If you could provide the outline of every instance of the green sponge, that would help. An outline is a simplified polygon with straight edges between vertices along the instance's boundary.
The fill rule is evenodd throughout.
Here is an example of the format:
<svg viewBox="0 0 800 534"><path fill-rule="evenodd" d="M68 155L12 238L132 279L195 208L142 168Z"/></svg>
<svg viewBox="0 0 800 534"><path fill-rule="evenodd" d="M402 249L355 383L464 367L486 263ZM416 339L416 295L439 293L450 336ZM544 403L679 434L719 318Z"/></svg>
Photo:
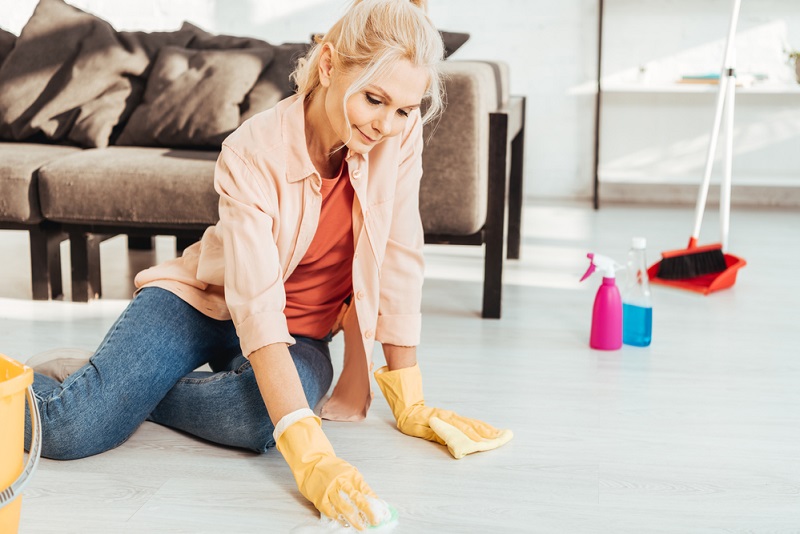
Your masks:
<svg viewBox="0 0 800 534"><path fill-rule="evenodd" d="M398 523L399 519L399 515L396 509L392 505L388 504L387 505L390 513L389 517L377 525L369 526L367 530L370 530L376 533L380 531L384 531L393 528Z"/></svg>

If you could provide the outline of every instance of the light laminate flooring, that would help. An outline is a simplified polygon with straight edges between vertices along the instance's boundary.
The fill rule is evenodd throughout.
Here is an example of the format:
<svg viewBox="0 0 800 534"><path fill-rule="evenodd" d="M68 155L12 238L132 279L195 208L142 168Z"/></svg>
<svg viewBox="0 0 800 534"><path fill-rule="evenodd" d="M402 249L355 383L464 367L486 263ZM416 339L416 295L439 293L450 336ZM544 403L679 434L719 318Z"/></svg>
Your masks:
<svg viewBox="0 0 800 534"><path fill-rule="evenodd" d="M506 263L502 320L483 320L479 317L482 268L480 250L466 247L428 246L420 356L427 402L513 430L516 438L502 449L453 460L443 447L400 434L378 389L368 419L357 423L323 423L338 454L357 466L377 493L400 511L399 533L800 533L800 281L800 211L733 209L730 250L748 261L733 289L707 296L654 286L654 333L651 347L602 352L588 348L591 308L599 277L579 284L589 250L623 259L632 235L646 236L651 262L663 250L685 247L692 221L691 207L605 206L598 212L583 204L538 203L525 206L522 259ZM20 533L138 533L161 532L286 533L315 522L315 511L296 490L292 475L277 450L261 455L217 446L151 423L144 423L128 442L113 451L69 463L43 459L24 495ZM127 252L123 237L102 244L104 299L86 304L30 301L26 235L4 230L0 234L0 351L23 361L36 352L60 346L95 348L128 300L131 274L152 263L172 256L173 240L160 238L155 252ZM705 223L703 242L717 241L714 214ZM341 367L340 340L334 341L334 365ZM382 353L376 349L375 365L382 365Z"/></svg>

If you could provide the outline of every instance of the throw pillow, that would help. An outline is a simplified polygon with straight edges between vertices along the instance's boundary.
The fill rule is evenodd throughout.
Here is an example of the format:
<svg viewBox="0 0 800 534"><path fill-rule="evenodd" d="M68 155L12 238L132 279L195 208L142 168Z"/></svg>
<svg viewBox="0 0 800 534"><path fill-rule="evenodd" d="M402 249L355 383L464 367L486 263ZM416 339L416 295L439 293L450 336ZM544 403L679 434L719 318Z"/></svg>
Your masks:
<svg viewBox="0 0 800 534"><path fill-rule="evenodd" d="M17 37L13 34L0 28L0 69L3 64L5 59L9 54L13 48Z"/></svg>
<svg viewBox="0 0 800 534"><path fill-rule="evenodd" d="M242 104L241 122L258 113L272 107L281 100L295 93L295 87L290 77L296 66L298 59L304 57L312 43L286 43L278 45L273 45L265 41L254 38L212 34L186 21L180 29L195 32L196 36L189 44L189 48L196 49L242 49L269 48L274 51L274 59L262 72L254 86Z"/></svg>
<svg viewBox="0 0 800 534"><path fill-rule="evenodd" d="M194 50L170 46L162 49L149 76L142 104L137 107L117 141L119 145L219 148L222 142L240 123L240 106L260 74L272 59L273 51L267 48L217 50Z"/></svg>
<svg viewBox="0 0 800 534"><path fill-rule="evenodd" d="M141 77L145 76L158 48L167 44L186 44L194 36L189 32L169 32L150 34L139 32L117 32L108 22L59 0L41 0L23 29L0 72L0 138L19 141L41 136L52 141L69 143L87 147L107 146L115 125L130 114L145 84Z"/></svg>
<svg viewBox="0 0 800 534"><path fill-rule="evenodd" d="M291 74L295 70L298 60L305 56L312 44L306 43L284 43L274 47L275 54L272 64L262 72L250 93L242 109L242 121L246 120L256 114L272 107L281 100L295 93L296 87L291 79Z"/></svg>
<svg viewBox="0 0 800 534"><path fill-rule="evenodd" d="M440 30L440 34L442 38L445 48L445 59L449 57L465 43L471 35L467 33L462 33L443 31Z"/></svg>
<svg viewBox="0 0 800 534"><path fill-rule="evenodd" d="M471 34L444 31L440 30L439 32L445 48L444 55L445 60L464 44L469 38ZM311 33L311 42L314 43L323 38L325 34Z"/></svg>
<svg viewBox="0 0 800 534"><path fill-rule="evenodd" d="M272 44L257 38L213 34L189 22L184 22L181 27L181 31L187 31L192 32L194 36L186 48L195 49L213 49L217 50L228 49L259 48L272 48Z"/></svg>

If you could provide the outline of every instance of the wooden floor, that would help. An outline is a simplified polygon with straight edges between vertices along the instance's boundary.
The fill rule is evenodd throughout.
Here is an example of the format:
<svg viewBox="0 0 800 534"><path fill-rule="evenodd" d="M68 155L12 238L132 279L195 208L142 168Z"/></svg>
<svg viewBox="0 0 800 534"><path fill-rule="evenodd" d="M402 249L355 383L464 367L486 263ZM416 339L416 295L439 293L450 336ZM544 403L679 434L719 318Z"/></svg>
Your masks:
<svg viewBox="0 0 800 534"><path fill-rule="evenodd" d="M651 261L663 250L685 247L691 227L691 208L607 206L596 212L584 205L536 204L525 207L523 259L507 265L502 321L479 319L481 262L478 248L429 247L420 360L428 402L514 430L515 440L500 449L454 461L443 447L405 436L395 430L389 409L378 390L368 419L359 423L323 424L339 455L357 466L376 492L400 511L399 533L800 533L800 212L733 209L730 250L748 260L734 288L707 297L655 286L653 346L602 353L588 348L590 314L598 277L579 285L589 250L623 259L632 235L646 236ZM134 533L165 532L284 533L315 522L315 511L297 492L290 471L276 450L262 456L216 446L146 422L124 446L99 456L72 462L43 461L24 495L21 533ZM130 295L130 273L170 256L172 241L160 238L157 252L126 253L124 237L102 244L105 299L87 304L31 302L27 269L27 238L20 232L0 231L0 350L23 361L37 351L62 346L95 347ZM714 216L706 224L703 241L717 241Z"/></svg>

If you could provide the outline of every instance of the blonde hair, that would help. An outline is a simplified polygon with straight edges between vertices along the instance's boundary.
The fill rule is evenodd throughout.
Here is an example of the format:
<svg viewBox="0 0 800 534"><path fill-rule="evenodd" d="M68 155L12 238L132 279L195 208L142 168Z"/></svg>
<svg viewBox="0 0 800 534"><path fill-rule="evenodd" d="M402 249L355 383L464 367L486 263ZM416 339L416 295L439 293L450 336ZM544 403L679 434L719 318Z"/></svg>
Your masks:
<svg viewBox="0 0 800 534"><path fill-rule="evenodd" d="M405 59L417 66L427 68L429 76L429 85L425 95L429 100L422 122L428 122L441 113L444 105L443 85L439 69L444 53L444 46L440 35L427 14L427 0L355 0L344 16L323 36L315 37L315 44L304 58L299 61L296 70L291 74L299 92L310 96L320 87L319 68L321 50L324 44L330 43L337 52L333 57L333 67L342 72L350 72L360 68L364 69L345 94L345 100L369 84L375 79L391 70L397 60Z"/></svg>

